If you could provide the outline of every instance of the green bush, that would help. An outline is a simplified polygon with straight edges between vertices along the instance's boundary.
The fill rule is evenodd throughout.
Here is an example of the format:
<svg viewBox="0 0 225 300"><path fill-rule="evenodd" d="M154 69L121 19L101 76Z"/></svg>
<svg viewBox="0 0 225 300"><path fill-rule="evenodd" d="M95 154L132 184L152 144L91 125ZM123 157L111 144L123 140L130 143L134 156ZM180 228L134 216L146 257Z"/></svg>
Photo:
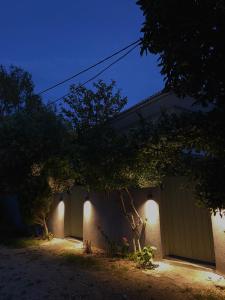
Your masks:
<svg viewBox="0 0 225 300"><path fill-rule="evenodd" d="M153 262L154 256L154 252L156 249L155 247L151 246L145 246L142 250L137 252L133 254L131 258L137 263L140 268L152 269L156 267L156 266Z"/></svg>

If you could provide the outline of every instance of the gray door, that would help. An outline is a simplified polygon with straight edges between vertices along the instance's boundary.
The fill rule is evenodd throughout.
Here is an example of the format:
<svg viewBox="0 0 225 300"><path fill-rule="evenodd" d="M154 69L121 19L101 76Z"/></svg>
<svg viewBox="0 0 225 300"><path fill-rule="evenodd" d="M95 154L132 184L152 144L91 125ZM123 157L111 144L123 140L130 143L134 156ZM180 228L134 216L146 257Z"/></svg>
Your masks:
<svg viewBox="0 0 225 300"><path fill-rule="evenodd" d="M162 235L165 255L171 255L210 263L215 263L215 258L213 240L211 218L209 212L204 208L200 208L195 205L195 200L191 191L185 184L184 178L168 178L165 183L162 193L161 210L160 212L161 216L161 221Z"/></svg>

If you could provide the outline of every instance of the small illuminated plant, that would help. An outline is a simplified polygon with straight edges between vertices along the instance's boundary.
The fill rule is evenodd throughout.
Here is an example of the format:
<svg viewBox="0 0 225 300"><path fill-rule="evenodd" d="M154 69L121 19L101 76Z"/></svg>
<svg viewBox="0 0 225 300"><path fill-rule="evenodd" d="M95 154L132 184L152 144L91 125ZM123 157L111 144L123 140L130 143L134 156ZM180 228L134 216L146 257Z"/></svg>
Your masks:
<svg viewBox="0 0 225 300"><path fill-rule="evenodd" d="M158 249L156 247L150 246L144 246L142 250L137 252L133 254L133 259L136 263L137 262L138 267L146 269L152 269L158 266L153 263L154 256L154 252Z"/></svg>

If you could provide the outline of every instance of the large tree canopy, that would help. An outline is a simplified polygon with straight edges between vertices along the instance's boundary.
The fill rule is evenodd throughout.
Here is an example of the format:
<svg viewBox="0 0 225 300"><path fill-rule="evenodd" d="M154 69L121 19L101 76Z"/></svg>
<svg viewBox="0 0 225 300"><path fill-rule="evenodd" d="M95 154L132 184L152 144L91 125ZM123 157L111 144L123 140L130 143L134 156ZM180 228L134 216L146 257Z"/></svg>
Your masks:
<svg viewBox="0 0 225 300"><path fill-rule="evenodd" d="M167 87L174 90L180 95L185 95L187 94L204 103L211 102L224 105L225 89L225 78L224 74L225 64L224 56L225 52L225 45L224 41L225 29L225 2L222 0L188 0L184 1L176 0L140 0L136 2L141 8L145 17L145 21L142 30L143 34L142 47L142 51L150 52L159 55L159 63L161 67L161 72L164 76Z"/></svg>

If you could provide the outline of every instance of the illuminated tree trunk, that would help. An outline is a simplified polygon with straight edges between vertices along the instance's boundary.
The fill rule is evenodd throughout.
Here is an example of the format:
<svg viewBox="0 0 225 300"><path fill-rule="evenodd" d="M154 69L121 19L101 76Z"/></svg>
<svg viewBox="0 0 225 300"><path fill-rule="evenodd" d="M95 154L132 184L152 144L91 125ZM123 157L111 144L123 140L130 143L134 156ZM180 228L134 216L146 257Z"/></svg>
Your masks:
<svg viewBox="0 0 225 300"><path fill-rule="evenodd" d="M49 237L49 232L46 220L46 218L43 214L41 217L37 217L35 223L41 226L43 230L43 238L48 239Z"/></svg>
<svg viewBox="0 0 225 300"><path fill-rule="evenodd" d="M49 236L49 232L45 217L43 217L43 224L44 234L45 238L48 238Z"/></svg>
<svg viewBox="0 0 225 300"><path fill-rule="evenodd" d="M134 252L142 250L140 240L142 232L142 230L145 225L145 223L142 218L139 214L135 206L133 197L128 189L125 189L126 194L127 193L129 201L129 204L125 204L124 196L122 191L119 192L123 212L129 224L132 231L132 236L133 234L132 240L133 244Z"/></svg>

